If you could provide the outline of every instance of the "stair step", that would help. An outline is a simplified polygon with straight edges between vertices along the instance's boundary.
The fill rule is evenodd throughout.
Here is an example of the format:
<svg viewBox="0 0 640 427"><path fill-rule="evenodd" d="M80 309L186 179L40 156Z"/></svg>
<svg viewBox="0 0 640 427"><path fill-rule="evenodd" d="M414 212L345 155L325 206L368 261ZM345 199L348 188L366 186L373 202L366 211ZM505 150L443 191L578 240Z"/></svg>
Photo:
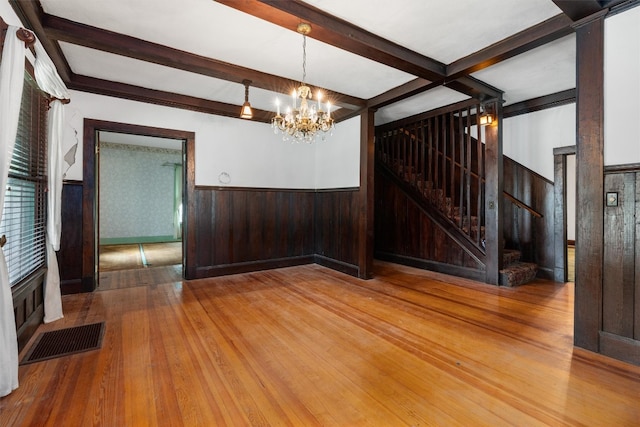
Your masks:
<svg viewBox="0 0 640 427"><path fill-rule="evenodd" d="M535 279L537 271L537 265L532 263L527 263L518 261L511 264L499 271L499 281L501 286L506 286L511 287L521 285L529 282Z"/></svg>
<svg viewBox="0 0 640 427"><path fill-rule="evenodd" d="M521 252L516 250L508 249L504 249L503 254L503 266L507 266L520 260L521 254Z"/></svg>

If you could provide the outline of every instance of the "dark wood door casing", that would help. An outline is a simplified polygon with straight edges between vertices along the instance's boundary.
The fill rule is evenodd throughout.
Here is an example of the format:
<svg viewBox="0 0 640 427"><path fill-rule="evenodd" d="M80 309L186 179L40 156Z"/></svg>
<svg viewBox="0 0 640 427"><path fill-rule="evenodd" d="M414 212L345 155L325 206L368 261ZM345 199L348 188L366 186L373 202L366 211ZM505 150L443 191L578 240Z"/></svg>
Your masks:
<svg viewBox="0 0 640 427"><path fill-rule="evenodd" d="M189 202L193 200L193 193L195 186L194 154L195 142L195 133L193 132L90 119L84 119L83 153L83 178L82 201L82 269L81 290L87 293L96 289L96 258L95 249L97 244L95 235L97 204L96 196L97 174L96 154L97 138L97 131L105 131L129 134L143 135L184 140L183 151L186 155L186 162L184 166L184 187L183 205L188 206ZM189 240L188 234L194 232L188 227L192 219L188 213L183 220L183 262L186 272L188 263L193 254L189 252L185 243ZM186 213L191 210L185 209Z"/></svg>

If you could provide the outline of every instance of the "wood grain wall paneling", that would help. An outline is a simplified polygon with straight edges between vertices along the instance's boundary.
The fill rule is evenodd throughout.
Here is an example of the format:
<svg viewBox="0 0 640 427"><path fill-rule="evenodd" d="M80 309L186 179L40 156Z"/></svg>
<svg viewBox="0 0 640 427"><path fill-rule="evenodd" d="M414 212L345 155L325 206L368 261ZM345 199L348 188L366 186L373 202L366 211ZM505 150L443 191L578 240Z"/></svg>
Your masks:
<svg viewBox="0 0 640 427"><path fill-rule="evenodd" d="M19 350L22 350L29 340L35 333L37 328L42 322L44 318L44 280L47 268L43 267L35 272L29 277L21 281L19 285L15 286L11 289L15 323Z"/></svg>
<svg viewBox="0 0 640 427"><path fill-rule="evenodd" d="M541 214L543 218L538 218L525 209L519 207L506 199L504 199L504 236L506 248L519 250L523 261L536 263L538 267L538 277L553 280L556 259L554 241L555 213L554 184L547 179L509 158L504 156L504 190L529 206Z"/></svg>
<svg viewBox="0 0 640 427"><path fill-rule="evenodd" d="M604 183L605 194L613 193L617 194L617 203L607 204L604 209L604 232L602 302L602 327L599 333L599 351L605 355L640 365L640 224L637 220L640 216L640 170L634 170L615 168L605 170Z"/></svg>
<svg viewBox="0 0 640 427"><path fill-rule="evenodd" d="M62 294L69 294L87 291L82 287L82 274L83 260L82 255L83 235L82 222L83 208L82 201L83 185L81 181L66 181L63 185L61 206L62 236L60 243L60 249L57 253L61 281L60 286Z"/></svg>
<svg viewBox="0 0 640 427"><path fill-rule="evenodd" d="M354 275L359 275L359 211L360 195L358 189L346 189L341 191L320 191L315 194L315 253L318 257L317 263Z"/></svg>
<svg viewBox="0 0 640 427"><path fill-rule="evenodd" d="M604 213L604 256L603 271L604 275L603 290L603 330L610 333L631 338L633 337L634 309L634 280L635 270L634 266L635 236L635 173L605 175L605 192L617 192L618 198L617 206L606 206Z"/></svg>
<svg viewBox="0 0 640 427"><path fill-rule="evenodd" d="M195 193L196 216L195 214L196 253L195 278L199 278L314 262L314 213L315 193L311 191L244 189L232 189L197 187Z"/></svg>

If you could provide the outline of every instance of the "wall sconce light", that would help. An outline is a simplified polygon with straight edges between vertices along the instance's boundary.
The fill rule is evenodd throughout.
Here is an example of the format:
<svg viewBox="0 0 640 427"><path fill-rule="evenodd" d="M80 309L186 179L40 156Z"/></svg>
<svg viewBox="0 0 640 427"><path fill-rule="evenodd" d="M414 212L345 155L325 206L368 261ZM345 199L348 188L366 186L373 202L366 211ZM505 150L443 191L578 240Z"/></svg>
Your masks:
<svg viewBox="0 0 640 427"><path fill-rule="evenodd" d="M249 80L243 80L243 84L245 85L245 101L243 105L242 106L241 111L240 118L247 119L251 119L252 117L252 109L248 99L249 95L249 86L252 82Z"/></svg>
<svg viewBox="0 0 640 427"><path fill-rule="evenodd" d="M490 125L493 121L493 117L491 114L484 112L480 117L480 124L481 126L485 126Z"/></svg>
<svg viewBox="0 0 640 427"><path fill-rule="evenodd" d="M481 114L479 118L479 122L480 126L487 126L492 124L495 118L490 108L486 107L488 106L481 105L480 110Z"/></svg>

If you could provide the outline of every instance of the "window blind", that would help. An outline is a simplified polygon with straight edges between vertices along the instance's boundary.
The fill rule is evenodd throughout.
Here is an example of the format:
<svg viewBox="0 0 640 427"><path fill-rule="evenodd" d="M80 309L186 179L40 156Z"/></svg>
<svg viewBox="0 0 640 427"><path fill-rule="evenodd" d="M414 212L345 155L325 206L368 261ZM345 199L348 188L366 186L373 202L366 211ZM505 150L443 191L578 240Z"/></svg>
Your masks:
<svg viewBox="0 0 640 427"><path fill-rule="evenodd" d="M46 188L47 184L46 167L46 124L47 108L44 98L30 74L25 71L25 82L22 97L16 142L10 165L9 175L0 227L0 235L5 235L7 240L3 249L8 266L10 285L14 286L46 263L45 235L46 231Z"/></svg>

